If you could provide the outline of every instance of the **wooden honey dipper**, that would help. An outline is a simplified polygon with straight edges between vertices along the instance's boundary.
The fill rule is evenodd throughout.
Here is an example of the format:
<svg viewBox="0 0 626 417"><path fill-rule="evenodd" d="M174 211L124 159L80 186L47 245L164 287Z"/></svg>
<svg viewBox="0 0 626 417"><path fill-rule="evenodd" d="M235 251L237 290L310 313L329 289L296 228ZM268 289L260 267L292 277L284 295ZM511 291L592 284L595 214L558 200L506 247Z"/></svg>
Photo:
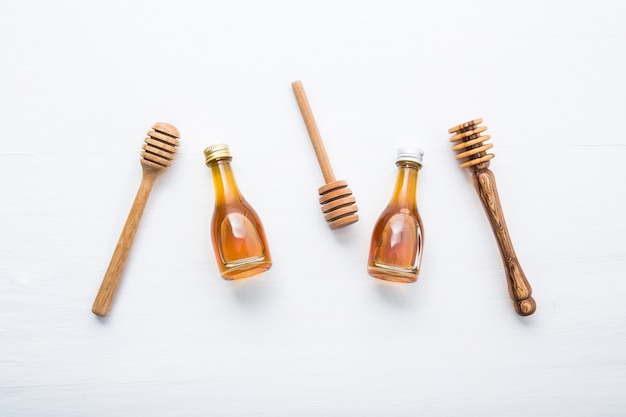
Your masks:
<svg viewBox="0 0 626 417"><path fill-rule="evenodd" d="M493 144L484 144L483 142L490 139L490 135L481 135L487 130L487 126L477 126L484 121L480 118L459 125L449 129L449 133L454 134L450 139L451 142L458 142L452 149L458 152L456 158L463 161L459 166L464 167L471 167L473 171L473 180L487 215L497 242L505 269L509 293L515 310L520 316L527 316L533 314L536 309L536 304L531 295L533 290L527 280L516 255L509 235L499 197L493 172L489 168L489 161L495 155L485 152L493 147Z"/></svg>
<svg viewBox="0 0 626 417"><path fill-rule="evenodd" d="M336 180L314 117L303 86L301 81L293 81L292 87L313 146L326 184L319 188L318 192L320 196L319 200L324 217L331 229L335 229L347 226L360 220L357 213L358 209L355 203L355 199L346 181L342 180Z"/></svg>
<svg viewBox="0 0 626 417"><path fill-rule="evenodd" d="M171 164L177 152L179 133L175 127L166 123L155 123L147 134L141 155L142 179L139 188L107 269L92 307L92 312L99 316L106 316L111 308L121 277L131 247L148 198L157 177L165 171Z"/></svg>

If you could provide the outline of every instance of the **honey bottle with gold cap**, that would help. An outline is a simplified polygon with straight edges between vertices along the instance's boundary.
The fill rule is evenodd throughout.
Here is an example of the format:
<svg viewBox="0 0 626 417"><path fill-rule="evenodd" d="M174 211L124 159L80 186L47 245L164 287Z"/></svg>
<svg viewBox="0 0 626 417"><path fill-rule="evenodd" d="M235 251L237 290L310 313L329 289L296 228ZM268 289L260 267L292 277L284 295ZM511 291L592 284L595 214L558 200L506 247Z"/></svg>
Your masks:
<svg viewBox="0 0 626 417"><path fill-rule="evenodd" d="M215 205L212 219L211 230L212 243L221 276L227 280L232 280L244 278L264 272L271 267L272 262L264 228L257 213L241 194L235 179L231 164L232 156L227 144L216 144L206 148L204 152L206 164L211 170L215 192Z"/></svg>
<svg viewBox="0 0 626 417"><path fill-rule="evenodd" d="M396 182L392 196L387 206L380 215L374 227L372 234L367 268L369 275L384 280L409 283L417 281L420 270L424 240L422 220L418 210L416 195L418 173L422 166L423 150L413 147L400 147L397 152L396 165L398 169Z"/></svg>

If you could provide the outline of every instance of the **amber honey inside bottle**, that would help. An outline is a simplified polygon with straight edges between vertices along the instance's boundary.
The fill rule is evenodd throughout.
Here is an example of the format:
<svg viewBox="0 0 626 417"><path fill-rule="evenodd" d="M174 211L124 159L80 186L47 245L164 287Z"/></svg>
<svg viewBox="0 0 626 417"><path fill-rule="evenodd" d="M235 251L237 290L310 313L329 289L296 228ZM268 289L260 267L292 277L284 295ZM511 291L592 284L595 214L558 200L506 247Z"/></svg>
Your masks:
<svg viewBox="0 0 626 417"><path fill-rule="evenodd" d="M227 145L219 144L205 148L206 165L211 169L215 191L215 206L212 219L211 232L212 242L216 258L221 275L225 279L231 280L244 278L261 273L269 269L272 263L264 228L258 215L240 192L235 179L231 164L232 156Z"/></svg>
<svg viewBox="0 0 626 417"><path fill-rule="evenodd" d="M399 282L414 282L418 279L421 263L423 247L423 227L421 217L418 210L416 195L417 189L418 174L422 164L423 151L418 148L404 147L399 149L396 164L398 168L397 178L390 202L378 218L372 233L367 269L369 274L374 277L385 280Z"/></svg>

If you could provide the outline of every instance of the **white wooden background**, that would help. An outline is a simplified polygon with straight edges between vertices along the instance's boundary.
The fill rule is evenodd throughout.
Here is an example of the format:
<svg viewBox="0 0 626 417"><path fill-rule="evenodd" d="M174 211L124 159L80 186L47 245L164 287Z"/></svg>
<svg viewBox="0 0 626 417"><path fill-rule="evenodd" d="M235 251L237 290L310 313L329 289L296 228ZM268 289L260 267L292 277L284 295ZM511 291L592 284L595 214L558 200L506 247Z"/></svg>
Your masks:
<svg viewBox="0 0 626 417"><path fill-rule="evenodd" d="M626 234L624 185L626 165L626 6L620 1L445 1L437 2L329 0L307 1L23 1L0 2L0 416L626 416ZM233 284L219 278L208 235L214 195L209 172L203 163L203 147L222 140L230 144L239 186L264 220L275 264L265 275ZM427 235L420 282L408 285L379 282L364 272L371 228L390 197L396 170L393 163L397 144L419 144L426 152L417 193ZM482 116L493 138L495 158L492 163L512 239L538 303L536 315L518 318L510 306L497 246L467 172L458 167L448 141L448 127ZM181 130L181 148L172 168L158 180L144 215L111 315L100 320L89 311L140 180L139 151L146 131L157 121L171 122ZM289 84L298 78L305 85L337 177L348 181L359 204L361 221L345 230L330 231L319 212L316 189L324 183Z"/></svg>

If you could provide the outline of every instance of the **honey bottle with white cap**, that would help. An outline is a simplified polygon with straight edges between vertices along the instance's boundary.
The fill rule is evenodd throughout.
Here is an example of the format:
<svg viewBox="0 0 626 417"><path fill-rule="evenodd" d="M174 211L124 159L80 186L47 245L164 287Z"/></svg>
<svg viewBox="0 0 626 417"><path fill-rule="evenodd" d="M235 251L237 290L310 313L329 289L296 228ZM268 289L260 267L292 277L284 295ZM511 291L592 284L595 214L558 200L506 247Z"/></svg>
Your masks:
<svg viewBox="0 0 626 417"><path fill-rule="evenodd" d="M367 270L370 276L389 281L408 283L417 281L420 270L424 240L424 234L422 220L418 210L417 199L417 190L418 174L422 166L423 150L409 146L398 148L396 163L398 170L394 189L389 203L379 217L374 227L371 238Z"/></svg>
<svg viewBox="0 0 626 417"><path fill-rule="evenodd" d="M257 213L242 195L235 180L231 164L232 155L227 144L217 144L207 147L204 151L206 165L211 169L215 192L215 205L212 219L211 230L212 242L221 277L227 280L232 280L244 278L258 274L270 269L272 262L264 228Z"/></svg>

